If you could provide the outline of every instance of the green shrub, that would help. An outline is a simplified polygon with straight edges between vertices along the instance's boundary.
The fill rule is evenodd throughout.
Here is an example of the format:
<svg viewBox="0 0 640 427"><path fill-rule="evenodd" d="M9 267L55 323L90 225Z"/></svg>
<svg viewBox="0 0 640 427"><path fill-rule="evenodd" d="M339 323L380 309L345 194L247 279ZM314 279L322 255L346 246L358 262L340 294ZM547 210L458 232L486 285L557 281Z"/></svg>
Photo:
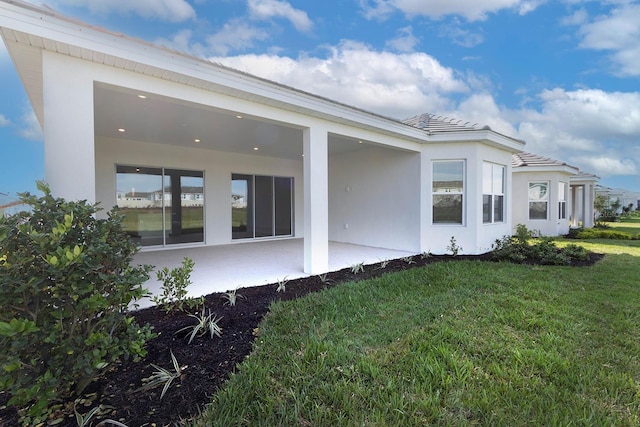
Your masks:
<svg viewBox="0 0 640 427"><path fill-rule="evenodd" d="M162 304L166 312L176 311L184 311L187 309L191 309L203 303L203 298L187 298L188 293L187 288L191 283L190 277L194 267L194 261L188 257L184 257L181 266L171 269L164 267L157 272L157 280L163 283L161 287L162 291L161 295L152 297L152 301L158 304Z"/></svg>
<svg viewBox="0 0 640 427"><path fill-rule="evenodd" d="M610 229L597 229L593 228L591 229L584 229L577 233L576 238L579 239L606 239L625 240L629 240L633 238L631 234L626 232Z"/></svg>
<svg viewBox="0 0 640 427"><path fill-rule="evenodd" d="M128 312L128 306L147 294L142 285L148 278L149 266L131 267L130 262L138 249L121 228L121 219L114 210L108 213L108 219L96 219L97 205L89 205L86 201L70 202L52 196L46 184L38 183L38 188L45 194L39 198L28 193L21 194L21 200L32 207L32 211L0 219L0 339L0 388L10 395L9 404L17 408L23 424L36 425L47 417L50 405L82 391L101 369L122 357L138 358L145 354L144 344L152 335L149 327L139 327Z"/></svg>
<svg viewBox="0 0 640 427"><path fill-rule="evenodd" d="M589 259L590 252L582 247L573 244L561 249L557 247L551 238L534 238L535 234L529 230L524 225L519 224L515 236L504 236L503 238L496 240L492 247L492 256L494 260L501 261L506 261L518 263L525 262L537 263L547 265L568 265L575 260L584 260Z"/></svg>
<svg viewBox="0 0 640 427"><path fill-rule="evenodd" d="M576 260L584 261L590 259L590 251L583 247L575 244L569 244L562 249L563 253L571 259Z"/></svg>
<svg viewBox="0 0 640 427"><path fill-rule="evenodd" d="M495 260L506 261L517 263L523 262L527 259L528 249L528 244L524 245L518 242L511 236L505 236L502 238L496 240L492 246L492 255Z"/></svg>
<svg viewBox="0 0 640 427"><path fill-rule="evenodd" d="M582 228L570 228L568 234L565 236L568 238L574 239L578 238L577 235L585 229L581 227Z"/></svg>
<svg viewBox="0 0 640 427"><path fill-rule="evenodd" d="M553 243L553 241L547 238L541 238L540 241L530 246L529 254L529 258L536 261L541 264L546 265L566 265L570 264L571 260L568 256Z"/></svg>

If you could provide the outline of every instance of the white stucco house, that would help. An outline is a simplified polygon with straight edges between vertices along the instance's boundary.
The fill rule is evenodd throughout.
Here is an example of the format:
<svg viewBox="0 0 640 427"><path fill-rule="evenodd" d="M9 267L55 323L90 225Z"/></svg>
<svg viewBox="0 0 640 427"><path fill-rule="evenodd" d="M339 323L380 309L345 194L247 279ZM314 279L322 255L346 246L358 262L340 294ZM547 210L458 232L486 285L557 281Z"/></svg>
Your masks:
<svg viewBox="0 0 640 427"><path fill-rule="evenodd" d="M512 155L513 179L513 221L514 227L520 224L526 225L528 229L535 231L544 236L557 236L567 234L571 226L576 227L581 226L587 228L593 227L593 209L594 187L599 177L581 171L577 168L561 161L526 152L519 152Z"/></svg>
<svg viewBox="0 0 640 427"><path fill-rule="evenodd" d="M107 208L133 196L132 187L138 195L161 190L171 202L152 207L147 198L137 206L125 206L126 227L143 247L156 249L252 242L258 240L303 238L303 269L308 275L327 271L329 241L414 252L445 253L452 236L467 255L487 252L495 240L512 232L512 205L527 204L526 197L512 189L512 154L523 151L524 142L483 127L425 114L401 122L171 50L84 24L22 1L0 2L0 32L44 132L46 178L55 196L99 202ZM573 169L568 167L549 182L552 195L561 181L568 185ZM568 226L569 211L563 224L554 222L553 232ZM558 216L556 203L547 209L548 218ZM202 189L186 196L183 188ZM199 203L186 203L192 196Z"/></svg>

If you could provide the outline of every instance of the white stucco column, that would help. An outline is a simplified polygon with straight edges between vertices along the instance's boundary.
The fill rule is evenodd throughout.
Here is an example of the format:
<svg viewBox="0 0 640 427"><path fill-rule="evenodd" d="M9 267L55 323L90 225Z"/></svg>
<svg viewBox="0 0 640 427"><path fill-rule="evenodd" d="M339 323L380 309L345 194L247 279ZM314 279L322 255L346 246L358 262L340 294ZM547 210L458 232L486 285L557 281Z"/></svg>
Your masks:
<svg viewBox="0 0 640 427"><path fill-rule="evenodd" d="M310 128L306 128L303 133L304 173L304 272L308 274L320 274L328 271L328 135L327 130L319 126L315 126Z"/></svg>
<svg viewBox="0 0 640 427"><path fill-rule="evenodd" d="M583 196L584 216L583 221L583 228L592 228L594 225L594 198L595 192L594 185L590 183L587 183L584 185Z"/></svg>
<svg viewBox="0 0 640 427"><path fill-rule="evenodd" d="M45 51L43 51L43 87L45 162L45 175L54 196L72 200L86 199L90 204L95 202L94 108L93 103L93 80L83 61Z"/></svg>
<svg viewBox="0 0 640 427"><path fill-rule="evenodd" d="M570 185L570 205L571 209L570 220L570 227L577 227L579 223L580 219L583 214L582 207L579 200L580 187L575 185Z"/></svg>

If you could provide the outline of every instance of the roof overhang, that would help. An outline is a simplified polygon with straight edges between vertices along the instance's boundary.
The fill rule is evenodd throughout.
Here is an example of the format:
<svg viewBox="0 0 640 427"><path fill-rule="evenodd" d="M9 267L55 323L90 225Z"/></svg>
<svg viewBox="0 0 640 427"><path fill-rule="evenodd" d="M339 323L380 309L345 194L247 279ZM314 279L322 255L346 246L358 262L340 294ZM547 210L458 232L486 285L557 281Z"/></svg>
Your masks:
<svg viewBox="0 0 640 427"><path fill-rule="evenodd" d="M42 59L41 51L45 50L158 78L272 106L343 124L402 138L416 142L427 142L428 136L424 131L406 125L396 120L369 112L270 81L195 57L129 37L99 29L18 0L12 0L7 2L0 2L0 32L24 85L41 124L43 116Z"/></svg>
<svg viewBox="0 0 640 427"><path fill-rule="evenodd" d="M586 184L594 184L599 181L600 178L598 176L590 174L577 174L579 175L571 176L570 179L570 183L573 184L577 185Z"/></svg>
<svg viewBox="0 0 640 427"><path fill-rule="evenodd" d="M474 129L470 130L445 132L432 133L429 139L429 143L464 143L473 142L480 143L494 147L500 148L512 153L521 152L526 143L518 139L508 137L489 129Z"/></svg>
<svg viewBox="0 0 640 427"><path fill-rule="evenodd" d="M534 166L514 166L512 169L513 173L560 173L572 176L578 174L578 169L574 167L567 165L538 165Z"/></svg>

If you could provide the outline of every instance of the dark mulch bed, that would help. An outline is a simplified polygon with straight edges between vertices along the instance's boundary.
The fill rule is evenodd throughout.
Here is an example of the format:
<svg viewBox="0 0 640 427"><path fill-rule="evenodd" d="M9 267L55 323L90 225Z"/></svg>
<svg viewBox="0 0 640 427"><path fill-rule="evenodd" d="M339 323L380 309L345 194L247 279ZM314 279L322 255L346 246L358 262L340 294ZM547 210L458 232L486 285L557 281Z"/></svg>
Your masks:
<svg viewBox="0 0 640 427"><path fill-rule="evenodd" d="M92 425L96 425L99 419L111 418L130 426L160 426L179 425L184 421L198 414L208 402L217 389L221 387L234 369L251 352L259 323L268 311L270 304L275 301L292 300L327 287L336 286L347 281L368 279L388 273L423 266L430 263L454 259L450 256L436 256L423 257L417 255L411 258L411 264L404 259L393 260L383 269L378 268L379 264L365 266L364 271L354 275L350 268L327 274L328 283L323 283L318 276L291 280L286 285L286 292L276 292L277 284L238 289L238 294L242 296L234 307L228 306L221 292L205 296L205 306L222 319L219 323L223 330L222 336L211 339L208 335L196 338L188 345L188 332L177 333L180 329L193 324L194 320L183 313L168 314L158 306L138 311L135 315L139 324L151 324L158 336L147 344L148 354L145 359L137 363L125 362L113 366L90 385L78 402L79 413L87 414L92 407L103 404L114 408L97 417ZM135 391L141 387L143 378L147 378L154 373L151 363L172 370L170 350L181 365L186 366L181 380L173 383L160 401L161 387L146 391ZM4 407L9 397L0 391L0 426L18 426L16 413L10 408ZM60 406L60 416L67 416L59 426L75 426L76 422L73 414L73 402L62 402ZM457 256L457 260L491 260L491 254L474 256ZM590 265L601 259L603 255L593 254L589 261L575 264L579 266Z"/></svg>

